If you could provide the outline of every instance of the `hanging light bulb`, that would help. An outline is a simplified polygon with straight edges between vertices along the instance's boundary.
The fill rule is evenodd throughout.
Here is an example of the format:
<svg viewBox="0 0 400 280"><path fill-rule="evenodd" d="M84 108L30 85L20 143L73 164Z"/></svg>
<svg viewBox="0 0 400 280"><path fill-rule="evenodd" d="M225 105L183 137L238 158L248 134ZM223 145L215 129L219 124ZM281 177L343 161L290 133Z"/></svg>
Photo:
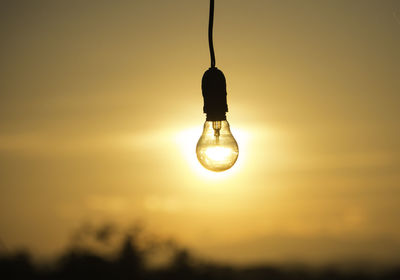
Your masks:
<svg viewBox="0 0 400 280"><path fill-rule="evenodd" d="M238 157L238 146L230 130L229 123L225 120L221 121L206 121L204 124L204 130L197 144L196 151L198 159L203 166L208 169L214 171L223 171L228 169L234 165Z"/></svg>
<svg viewBox="0 0 400 280"><path fill-rule="evenodd" d="M228 113L226 85L226 80L223 72L215 67L215 57L212 38L214 9L214 0L210 0L210 8L208 36L211 61L211 66L204 74L202 80L202 93L204 101L203 111L207 116L206 121L204 124L203 132L197 144L196 149L197 158L204 167L212 171L218 172L226 170L232 167L235 163L238 157L239 151L237 143L230 130L230 126L226 119L226 111Z"/></svg>
<svg viewBox="0 0 400 280"><path fill-rule="evenodd" d="M210 67L205 73L202 80L202 90L204 101L203 111L207 116L202 135L198 141L196 148L197 158L204 167L212 171L223 171L232 167L235 163L238 157L239 151L237 143L230 130L230 126L226 118L226 113L228 109L226 98L226 82L223 73L215 67Z"/></svg>

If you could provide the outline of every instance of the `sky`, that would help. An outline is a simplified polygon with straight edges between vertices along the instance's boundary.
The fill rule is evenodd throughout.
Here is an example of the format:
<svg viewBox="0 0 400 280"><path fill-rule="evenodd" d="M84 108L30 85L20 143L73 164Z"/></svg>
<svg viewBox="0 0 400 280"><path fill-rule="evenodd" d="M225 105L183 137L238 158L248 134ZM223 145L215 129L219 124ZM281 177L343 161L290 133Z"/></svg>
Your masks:
<svg viewBox="0 0 400 280"><path fill-rule="evenodd" d="M209 2L180 0L124 1L34 1L0 1L0 251L26 247L39 255L52 254L64 249L74 229L85 223L111 222L124 226L139 222L150 232L174 238L201 256L236 263L300 261L310 263L361 260L383 263L397 262L400 257L400 109L400 1L378 0L374 1L216 0L214 26L216 65L226 75L229 112L227 117L240 149L238 163L231 169L222 173L207 172L196 160L195 149L206 116L202 113L201 78L210 65L207 36Z"/></svg>

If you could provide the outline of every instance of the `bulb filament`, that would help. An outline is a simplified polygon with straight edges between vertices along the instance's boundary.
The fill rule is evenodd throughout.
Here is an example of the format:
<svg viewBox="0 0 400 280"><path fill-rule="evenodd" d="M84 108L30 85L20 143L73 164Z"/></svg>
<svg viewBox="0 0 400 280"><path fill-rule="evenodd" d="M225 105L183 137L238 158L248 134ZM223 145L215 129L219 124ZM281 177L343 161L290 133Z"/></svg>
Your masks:
<svg viewBox="0 0 400 280"><path fill-rule="evenodd" d="M214 136L216 137L216 144L219 144L219 140L221 125L221 121L213 121L212 124L214 132Z"/></svg>

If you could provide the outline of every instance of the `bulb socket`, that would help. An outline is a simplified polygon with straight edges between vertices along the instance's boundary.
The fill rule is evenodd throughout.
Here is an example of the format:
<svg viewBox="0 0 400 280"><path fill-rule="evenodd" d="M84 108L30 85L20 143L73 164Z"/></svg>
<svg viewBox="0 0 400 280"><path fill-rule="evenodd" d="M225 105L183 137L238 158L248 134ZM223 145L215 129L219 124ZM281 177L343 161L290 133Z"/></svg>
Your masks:
<svg viewBox="0 0 400 280"><path fill-rule="evenodd" d="M226 120L226 112L228 112L227 100L226 81L225 77L222 71L221 71L215 67L210 67L204 74L202 78L202 92L204 103L203 112L206 113L207 121L219 121Z"/></svg>

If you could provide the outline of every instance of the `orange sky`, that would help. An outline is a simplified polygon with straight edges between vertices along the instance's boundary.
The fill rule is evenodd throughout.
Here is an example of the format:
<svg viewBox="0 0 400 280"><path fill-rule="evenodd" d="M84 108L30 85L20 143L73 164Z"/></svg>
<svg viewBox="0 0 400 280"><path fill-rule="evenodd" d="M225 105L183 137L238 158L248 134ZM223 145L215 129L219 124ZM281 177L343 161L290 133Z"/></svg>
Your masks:
<svg viewBox="0 0 400 280"><path fill-rule="evenodd" d="M226 74L229 110L228 119L240 149L239 161L232 169L219 175L204 170L196 160L195 146L205 120L200 85L202 75L209 66L207 35L208 1L94 1L3 1L0 10L0 210L0 239L9 248L26 246L39 254L47 254L62 249L74 229L85 222L113 221L124 226L137 220L144 221L148 230L176 238L201 254L225 260L242 262L296 260L315 262L337 259L369 259L387 262L397 259L400 246L400 146L399 120L400 116L400 1L260 1L217 0L215 9L214 40L217 66Z"/></svg>

